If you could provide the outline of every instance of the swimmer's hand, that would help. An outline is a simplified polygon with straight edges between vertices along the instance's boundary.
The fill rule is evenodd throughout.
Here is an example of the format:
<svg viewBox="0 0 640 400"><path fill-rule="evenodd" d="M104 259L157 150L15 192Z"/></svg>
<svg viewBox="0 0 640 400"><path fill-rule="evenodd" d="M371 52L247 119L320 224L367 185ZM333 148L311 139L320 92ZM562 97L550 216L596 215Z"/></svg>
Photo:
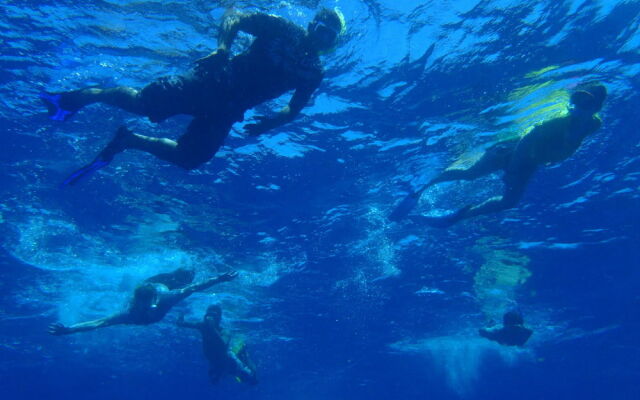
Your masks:
<svg viewBox="0 0 640 400"><path fill-rule="evenodd" d="M69 328L60 323L55 323L48 326L48 333L52 335L56 335L57 336L72 333L72 330Z"/></svg>
<svg viewBox="0 0 640 400"><path fill-rule="evenodd" d="M256 136L289 122L298 114L298 111L292 111L291 106L288 105L271 117L258 116L254 118L256 122L247 124L244 127L245 132L250 136ZM295 93L292 101L296 97Z"/></svg>
<svg viewBox="0 0 640 400"><path fill-rule="evenodd" d="M220 274L217 278L218 282L223 282L230 281L234 279L238 276L238 272L236 271L231 271L226 273Z"/></svg>

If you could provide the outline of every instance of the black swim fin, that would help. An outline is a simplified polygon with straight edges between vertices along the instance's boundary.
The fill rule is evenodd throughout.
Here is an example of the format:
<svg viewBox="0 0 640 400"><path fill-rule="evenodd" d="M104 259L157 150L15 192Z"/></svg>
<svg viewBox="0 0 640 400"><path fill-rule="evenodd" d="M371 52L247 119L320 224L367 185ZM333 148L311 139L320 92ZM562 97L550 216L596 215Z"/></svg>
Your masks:
<svg viewBox="0 0 640 400"><path fill-rule="evenodd" d="M87 178L93 174L100 169L106 167L111 162L98 157L94 161L87 165L86 165L75 171L66 178L60 186L62 187L69 186L73 186L81 180Z"/></svg>
<svg viewBox="0 0 640 400"><path fill-rule="evenodd" d="M77 110L68 110L63 108L60 103L62 94L57 94L45 92L40 92L39 97L48 109L48 114L51 119L57 121L65 121L73 115L74 115Z"/></svg>
<svg viewBox="0 0 640 400"><path fill-rule="evenodd" d="M74 185L81 180L90 176L98 170L107 166L113 159L115 155L125 150L126 146L125 143L128 135L132 135L132 131L123 126L121 126L117 131L114 137L92 162L75 171L62 182L61 187Z"/></svg>
<svg viewBox="0 0 640 400"><path fill-rule="evenodd" d="M415 207L419 200L421 195L425 188L424 187L416 191L411 193L404 198L394 209L389 216L389 220L397 222L406 218L409 214Z"/></svg>

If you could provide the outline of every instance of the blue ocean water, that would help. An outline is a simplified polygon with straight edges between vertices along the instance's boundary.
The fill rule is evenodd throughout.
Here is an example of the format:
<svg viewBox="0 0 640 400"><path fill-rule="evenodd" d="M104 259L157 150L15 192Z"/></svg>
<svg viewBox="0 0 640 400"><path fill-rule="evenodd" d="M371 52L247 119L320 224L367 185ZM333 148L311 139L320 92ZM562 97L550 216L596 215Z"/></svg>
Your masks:
<svg viewBox="0 0 640 400"><path fill-rule="evenodd" d="M640 2L593 0L433 0L167 1L97 0L88 2L8 0L0 8L0 117L3 139L1 160L0 398L7 399L170 399L185 398L282 399L640 399L640 232L640 135L639 130ZM216 158L198 170L186 172L140 152L125 152L110 166L76 187L58 188L67 173L92 159L122 123L144 135L178 137L189 119L177 116L160 125L105 105L91 105L63 124L49 120L37 97L40 90L60 91L95 85L141 87L161 76L186 72L196 59L214 49L221 16L230 7L274 13L306 27L319 7L339 7L347 19L347 31L336 50L324 56L326 77L312 102L294 122L258 138L243 138L242 123L237 124ZM603 127L567 161L538 170L518 208L462 222L446 230L386 219L396 203L455 159L508 134L519 133L565 109L571 88L598 79L610 92L602 113ZM123 307L135 285L146 277L182 266L196 268L198 280L233 267L240 278L188 298L160 323L148 326L119 326L61 337L47 335L47 325L57 321L69 324L114 313ZM179 312L198 319L211 302L223 305L225 327L245 341L258 370L260 384L250 388L228 378L216 386L209 384L199 336L174 326ZM495 176L471 182L441 184L425 192L417 209L423 214L442 214L500 192L500 180ZM518 307L535 334L524 348L505 348L476 336L477 329L499 319L506 309ZM286 103L288 95L246 114L246 122Z"/></svg>

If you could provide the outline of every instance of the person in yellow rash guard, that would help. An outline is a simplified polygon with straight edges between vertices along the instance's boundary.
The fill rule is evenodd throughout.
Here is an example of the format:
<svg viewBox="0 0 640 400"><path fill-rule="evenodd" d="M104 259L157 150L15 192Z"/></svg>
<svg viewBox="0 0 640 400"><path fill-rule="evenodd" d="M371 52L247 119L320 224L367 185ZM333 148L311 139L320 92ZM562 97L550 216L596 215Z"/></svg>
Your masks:
<svg viewBox="0 0 640 400"><path fill-rule="evenodd" d="M219 382L220 378L224 375L228 374L234 376L238 381L252 385L256 385L258 382L255 370L247 361L245 356L243 359L241 352L245 350L243 349L236 353L232 348L230 343L231 339L229 334L221 326L222 308L218 305L211 305L208 308L201 322L185 322L183 314L179 317L177 325L182 327L194 329L199 331L202 337L203 345L203 352L209 363L209 377L211 382L215 384Z"/></svg>
<svg viewBox="0 0 640 400"><path fill-rule="evenodd" d="M576 152L585 138L596 132L602 126L602 121L596 114L602 107L607 95L606 88L598 82L577 89L571 96L571 107L567 115L546 121L535 127L524 137L501 141L489 147L480 159L466 168L448 168L420 189L410 194L394 209L389 218L396 221L409 217L418 223L425 223L431 226L446 228L462 220L480 215L492 213L515 207L521 198L531 177L540 166L565 160ZM504 171L503 179L505 187L504 194L489 199L479 204L466 206L449 215L438 217L430 217L419 215L409 216L409 212L414 207L423 191L432 185L442 182L460 180L471 180L500 170Z"/></svg>

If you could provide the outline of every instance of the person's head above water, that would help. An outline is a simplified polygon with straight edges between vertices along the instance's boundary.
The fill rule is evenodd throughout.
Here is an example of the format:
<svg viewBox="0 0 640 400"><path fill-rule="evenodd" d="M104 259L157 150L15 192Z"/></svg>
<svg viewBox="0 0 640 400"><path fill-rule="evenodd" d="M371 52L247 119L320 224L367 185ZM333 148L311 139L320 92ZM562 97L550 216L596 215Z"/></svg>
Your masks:
<svg viewBox="0 0 640 400"><path fill-rule="evenodd" d="M601 83L595 83L579 87L571 96L571 102L576 109L593 114L600 111L607 96L607 90Z"/></svg>
<svg viewBox="0 0 640 400"><path fill-rule="evenodd" d="M308 35L315 47L320 51L327 51L331 49L336 45L338 38L345 30L345 23L344 18L339 11L323 8L315 16L308 26Z"/></svg>
<svg viewBox="0 0 640 400"><path fill-rule="evenodd" d="M207 309L204 317L205 321L214 323L215 325L219 325L221 321L222 311L222 307L221 309L220 305L215 304L208 307Z"/></svg>
<svg viewBox="0 0 640 400"><path fill-rule="evenodd" d="M521 313L515 310L512 310L504 314L503 319L503 325L506 326L511 326L522 325L524 322L523 317Z"/></svg>

